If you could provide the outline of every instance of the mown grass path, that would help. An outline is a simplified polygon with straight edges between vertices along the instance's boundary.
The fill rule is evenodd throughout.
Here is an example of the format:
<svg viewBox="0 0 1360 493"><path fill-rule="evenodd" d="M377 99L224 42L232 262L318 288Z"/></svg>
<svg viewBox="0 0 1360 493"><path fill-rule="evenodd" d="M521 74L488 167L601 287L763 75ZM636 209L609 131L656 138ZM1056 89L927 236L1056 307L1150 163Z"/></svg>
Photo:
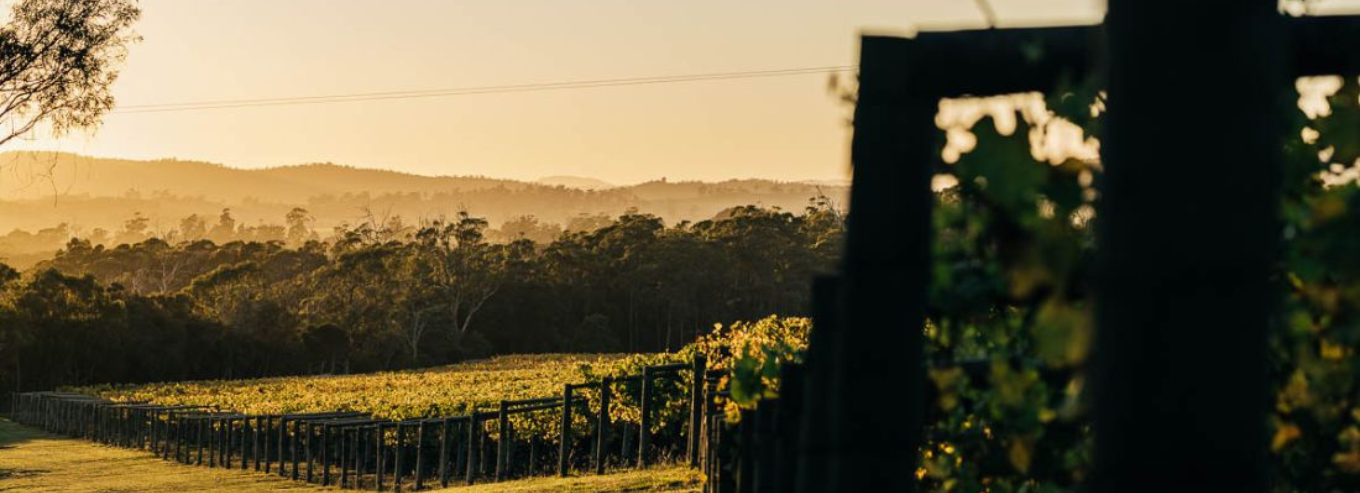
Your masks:
<svg viewBox="0 0 1360 493"><path fill-rule="evenodd" d="M206 492L235 493L294 491L343 491L333 488L322 488L250 471L228 470L186 466L152 457L149 453L99 445L84 441L48 434L0 419L0 492L40 493ZM567 478L545 478L454 488L439 491L468 493L627 492L697 492L701 481L697 472L684 467L659 467L645 471L632 471L600 476L586 476Z"/></svg>
<svg viewBox="0 0 1360 493"><path fill-rule="evenodd" d="M98 445L89 442L48 434L5 420L0 422L0 492L120 493L125 492L228 492L236 493L290 491L339 491L308 486L278 477L251 472L189 467L155 458L149 453Z"/></svg>

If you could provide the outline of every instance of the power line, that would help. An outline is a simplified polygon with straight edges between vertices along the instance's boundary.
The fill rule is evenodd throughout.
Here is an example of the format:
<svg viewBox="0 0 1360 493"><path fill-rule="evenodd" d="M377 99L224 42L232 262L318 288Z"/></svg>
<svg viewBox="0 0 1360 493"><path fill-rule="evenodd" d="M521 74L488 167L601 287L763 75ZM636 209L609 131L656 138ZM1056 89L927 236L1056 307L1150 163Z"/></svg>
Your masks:
<svg viewBox="0 0 1360 493"><path fill-rule="evenodd" d="M608 79L465 87L437 89L323 95L151 104L123 106L111 113L126 114L188 111L237 108L321 104L404 99L448 97L485 94L549 91L610 87L762 78L845 72L856 70L855 66L820 66L756 71L728 72Z"/></svg>

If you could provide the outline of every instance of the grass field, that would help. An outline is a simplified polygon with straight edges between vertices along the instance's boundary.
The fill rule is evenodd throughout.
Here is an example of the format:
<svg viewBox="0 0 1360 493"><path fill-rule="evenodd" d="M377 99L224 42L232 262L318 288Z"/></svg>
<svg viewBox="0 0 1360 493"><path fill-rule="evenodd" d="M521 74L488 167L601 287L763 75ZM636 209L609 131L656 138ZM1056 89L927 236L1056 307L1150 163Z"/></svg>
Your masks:
<svg viewBox="0 0 1360 493"><path fill-rule="evenodd" d="M332 488L320 488L258 473L187 466L154 458L149 453L97 445L89 442L50 435L0 419L0 492L32 493L51 492L55 493L192 492L238 493L288 491L342 491ZM699 490L700 479L697 472L686 468L665 467L641 471L622 472L617 474L568 478L547 478L449 488L441 491L468 493L694 492Z"/></svg>
<svg viewBox="0 0 1360 493"><path fill-rule="evenodd" d="M107 386L80 388L75 390L117 400L149 401L169 405L204 405L251 414L264 414L327 411L358 411L372 413L375 417L390 419L464 414L474 406L489 408L504 400L546 397L560 394L563 384L584 381L581 366L619 360L622 355L570 354L506 356L426 369L353 375L289 377L242 380L176 382L128 386Z"/></svg>

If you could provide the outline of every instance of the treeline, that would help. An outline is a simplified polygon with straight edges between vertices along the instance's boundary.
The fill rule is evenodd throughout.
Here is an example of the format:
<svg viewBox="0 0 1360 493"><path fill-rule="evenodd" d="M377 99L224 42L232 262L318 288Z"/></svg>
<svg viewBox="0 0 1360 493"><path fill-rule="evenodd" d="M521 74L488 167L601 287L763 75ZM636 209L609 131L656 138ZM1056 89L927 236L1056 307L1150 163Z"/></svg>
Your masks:
<svg viewBox="0 0 1360 493"><path fill-rule="evenodd" d="M259 221L254 224L238 219L233 209L225 208L215 215L192 213L179 219L173 225L166 225L136 211L113 230L97 227L87 231L65 223L31 232L18 228L0 236L0 260L23 270L51 258L56 251L63 249L72 238L78 238L93 246L113 247L124 244L135 244L154 239L175 243L209 240L217 244L236 242L282 243L296 247L311 241L336 238L352 227L348 222L332 227L330 231L318 231L317 220L307 208L294 207L281 216L282 223ZM612 222L608 215L582 213L568 219L562 224L545 221L533 215L514 216L502 222L500 227L487 229L486 236L492 242L507 242L525 238L541 243L553 242L563 231L588 231L600 228ZM419 225L405 225L398 214L384 214L380 217L369 209L361 209L366 211L357 222L381 223L408 232L416 229Z"/></svg>
<svg viewBox="0 0 1360 493"><path fill-rule="evenodd" d="M25 269L50 256L74 236L109 246L157 237L173 243L207 237L219 245L230 241L268 241L287 237L288 215L304 209L308 224L324 241L335 228L383 217L426 218L459 210L473 210L495 229L526 216L565 230L579 230L570 223L602 216L611 219L632 210L658 216L670 224L706 220L735 205L752 204L799 211L810 198L824 196L843 202L849 189L842 183L783 182L755 179L697 182L659 180L631 185L583 189L554 184L476 177L424 176L381 170L321 164L247 170L200 162L171 160L139 161L86 157L60 153L0 152L14 182L0 190L0 261ZM558 181L592 186L589 180L558 177ZM225 210L231 229L219 228ZM542 244L553 241L554 234L535 239Z"/></svg>
<svg viewBox="0 0 1360 493"><path fill-rule="evenodd" d="M680 348L719 321L754 320L774 313L805 314L810 276L830 268L837 255L843 224L841 215L822 200L797 214L752 206L735 207L712 220L667 226L656 216L629 212L588 231L563 231L550 243L521 238L499 243L488 241L488 222L468 214L408 226L397 219L367 221L342 229L330 241L307 240L295 247L284 241L168 241L156 238L109 248L83 239L71 240L57 255L22 274L11 268L0 269L0 381L5 388L39 389L72 384L243 377L304 373L345 373L441 364L493 354L557 351L651 351Z"/></svg>

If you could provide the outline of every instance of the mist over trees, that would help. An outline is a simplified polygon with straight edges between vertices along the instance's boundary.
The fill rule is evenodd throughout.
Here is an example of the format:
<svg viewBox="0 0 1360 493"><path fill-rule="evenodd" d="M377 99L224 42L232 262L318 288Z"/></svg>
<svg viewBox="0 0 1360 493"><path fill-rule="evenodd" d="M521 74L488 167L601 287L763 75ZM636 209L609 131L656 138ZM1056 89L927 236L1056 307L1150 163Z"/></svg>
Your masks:
<svg viewBox="0 0 1360 493"><path fill-rule="evenodd" d="M4 388L48 388L67 384L372 371L447 363L492 354L561 351L654 351L679 348L719 322L807 312L807 278L833 267L843 226L841 214L823 199L796 213L753 206L735 207L711 220L670 224L651 214L628 213L612 218L582 218L596 228L560 231L527 217L498 232L503 241L492 242L489 222L466 212L448 218L408 224L397 217L379 217L337 230L329 241L320 241L306 226L306 210L292 214L292 224L269 230L266 239L214 241L213 230L229 223L229 212L217 218L187 218L178 240L151 237L110 247L83 239L71 239L59 253L25 272L0 266L0 360ZM147 232L135 216L116 236Z"/></svg>
<svg viewBox="0 0 1360 493"><path fill-rule="evenodd" d="M469 209L488 221L487 240L500 244L524 237L539 243L551 242L563 231L591 231L632 210L656 216L671 224L706 220L737 204L753 204L768 208L801 209L809 198L822 197L842 203L848 188L841 185L760 180L731 180L719 182L656 181L610 188L582 189L528 182L477 177L425 176L324 164L247 170L200 162L175 160L139 161L83 157L66 153L0 153L0 165L14 170L6 177L34 176L32 183L13 180L0 189L0 261L24 270L50 257L74 237L109 247L158 237L171 243L207 238L219 244L235 241L283 241L300 247L307 239L331 240L339 229L400 217L411 226Z"/></svg>

